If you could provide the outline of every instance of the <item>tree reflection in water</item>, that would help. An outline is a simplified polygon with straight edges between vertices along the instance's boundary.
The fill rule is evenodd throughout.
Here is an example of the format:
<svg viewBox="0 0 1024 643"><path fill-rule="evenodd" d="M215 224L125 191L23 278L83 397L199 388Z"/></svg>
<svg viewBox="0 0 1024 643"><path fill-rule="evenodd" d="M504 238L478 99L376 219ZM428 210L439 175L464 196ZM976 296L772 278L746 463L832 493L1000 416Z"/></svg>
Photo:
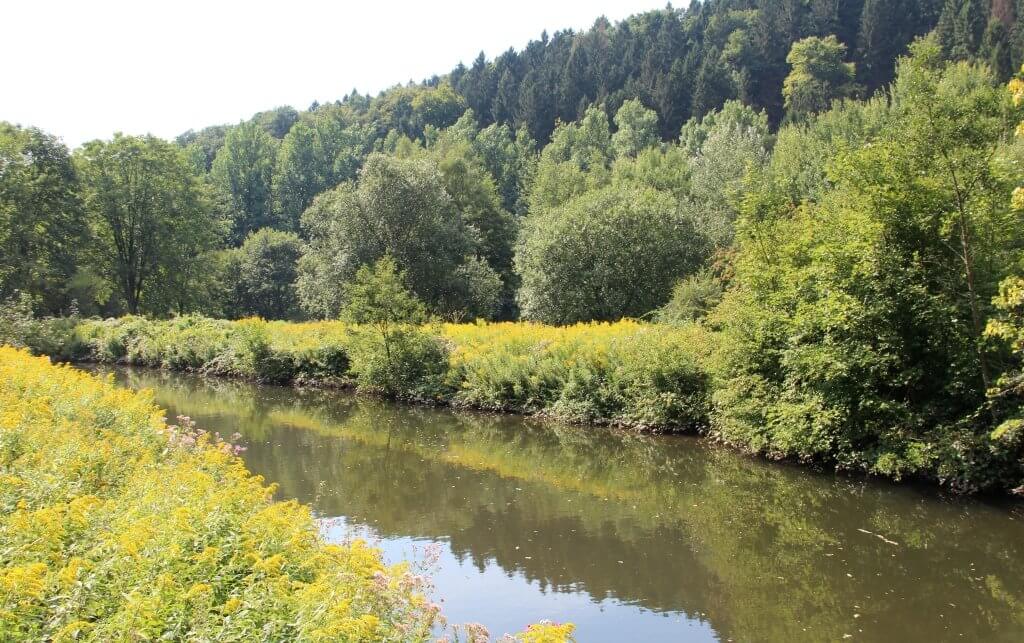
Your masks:
<svg viewBox="0 0 1024 643"><path fill-rule="evenodd" d="M204 429L243 434L248 468L279 485L279 495L311 503L322 516L341 517L350 528L376 536L389 555L408 555L414 542L444 543L438 582L450 619L482 621L496 633L542 617L578 622L580 640L642 639L807 641L840 640L847 634L861 641L1024 640L1024 508L1009 503L944 497L932 490L815 473L807 469L764 463L687 438L646 437L588 428L558 426L524 419L401 406L335 392L303 391L149 371L118 370L119 381L133 388L152 388L159 405L194 418Z"/></svg>

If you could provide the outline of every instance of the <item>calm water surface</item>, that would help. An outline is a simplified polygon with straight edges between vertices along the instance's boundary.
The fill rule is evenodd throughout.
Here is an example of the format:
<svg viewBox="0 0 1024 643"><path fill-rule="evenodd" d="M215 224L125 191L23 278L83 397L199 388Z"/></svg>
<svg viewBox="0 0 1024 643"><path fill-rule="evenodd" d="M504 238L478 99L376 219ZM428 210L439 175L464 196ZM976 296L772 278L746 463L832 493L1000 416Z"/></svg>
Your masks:
<svg viewBox="0 0 1024 643"><path fill-rule="evenodd" d="M357 534L375 541L391 561L441 551L434 582L450 622L483 622L495 636L544 618L577 623L579 641L1024 641L1024 505L946 498L926 489L855 480L756 461L685 438L650 438L500 417L400 406L334 392L299 391L155 372L118 370L115 377L130 388L150 388L169 416L189 415L207 430L242 434L247 467L279 486L279 496L311 504L321 517L336 518L328 533L338 540Z"/></svg>

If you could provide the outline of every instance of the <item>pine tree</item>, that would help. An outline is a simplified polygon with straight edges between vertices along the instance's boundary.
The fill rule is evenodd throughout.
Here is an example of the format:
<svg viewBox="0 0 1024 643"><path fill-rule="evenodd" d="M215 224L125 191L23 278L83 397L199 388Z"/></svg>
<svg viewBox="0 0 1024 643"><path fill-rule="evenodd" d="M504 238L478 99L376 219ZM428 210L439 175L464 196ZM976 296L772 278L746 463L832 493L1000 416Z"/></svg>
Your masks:
<svg viewBox="0 0 1024 643"><path fill-rule="evenodd" d="M735 87L727 67L722 63L720 53L716 50L712 50L708 55L697 76L691 113L694 118L700 118L706 114L721 107L728 100L735 97Z"/></svg>
<svg viewBox="0 0 1024 643"><path fill-rule="evenodd" d="M931 31L934 25L930 17L936 13L932 5L935 0L865 0L862 13L858 43L858 64L859 80L871 92L892 80L896 59L906 53L906 48L915 37Z"/></svg>
<svg viewBox="0 0 1024 643"><path fill-rule="evenodd" d="M518 86L511 69L507 68L502 73L497 88L492 109L492 115L495 122L508 123L517 121L518 103Z"/></svg>
<svg viewBox="0 0 1024 643"><path fill-rule="evenodd" d="M1011 55L1010 32L1006 25L994 16L990 20L983 36L979 55L991 68L996 75L1001 79L1009 78L1013 73L1014 67Z"/></svg>

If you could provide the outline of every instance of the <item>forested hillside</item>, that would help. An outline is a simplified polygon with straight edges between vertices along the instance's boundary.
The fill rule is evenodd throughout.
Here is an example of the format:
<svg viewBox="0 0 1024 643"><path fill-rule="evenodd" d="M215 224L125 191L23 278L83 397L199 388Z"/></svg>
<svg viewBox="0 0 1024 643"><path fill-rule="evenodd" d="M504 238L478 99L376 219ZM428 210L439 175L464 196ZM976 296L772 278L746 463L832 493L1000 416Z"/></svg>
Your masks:
<svg viewBox="0 0 1024 643"><path fill-rule="evenodd" d="M497 123L525 129L535 141L547 142L558 121L575 122L590 104L602 104L610 117L624 101L636 97L659 114L659 132L664 139L674 138L687 118L699 118L733 98L767 113L774 126L786 117L782 84L791 69L786 59L793 43L806 37L834 35L847 49L846 60L855 65L858 94L866 96L892 80L896 59L914 38L936 29L946 56L956 60L976 58L987 62L1003 80L1024 61L1024 37L1016 23L1024 3L1015 0L712 0L694 2L687 8L656 11L636 15L614 24L601 17L586 31L565 30L543 35L519 50L512 48L490 61L482 53L472 62L420 83L394 88L373 99L354 92L340 101L381 134L394 130L416 139L425 125L446 126L468 106L482 126ZM275 137L280 138L297 115L292 109L261 114L256 119ZM430 89L443 85L451 89L426 98ZM215 138L224 135L221 127L203 133Z"/></svg>
<svg viewBox="0 0 1024 643"><path fill-rule="evenodd" d="M702 363L709 385L709 429L721 440L775 456L817 459L889 475L922 474L968 488L1015 487L1023 483L1021 280L1024 269L1024 150L1015 134L1024 84L1011 73L1024 56L1016 2L976 0L735 0L650 12L613 25L600 20L586 33L562 32L427 82L397 87L371 98L354 92L336 103L265 111L242 123L186 133L176 140L116 135L69 152L59 140L34 128L3 124L0 133L0 299L20 298L13 310L50 314L170 316L193 312L228 318L375 320L354 302L393 297L413 320L523 319L559 325L626 318L703 327L715 349ZM417 347L446 365L445 349ZM596 377L566 387L603 386Z"/></svg>

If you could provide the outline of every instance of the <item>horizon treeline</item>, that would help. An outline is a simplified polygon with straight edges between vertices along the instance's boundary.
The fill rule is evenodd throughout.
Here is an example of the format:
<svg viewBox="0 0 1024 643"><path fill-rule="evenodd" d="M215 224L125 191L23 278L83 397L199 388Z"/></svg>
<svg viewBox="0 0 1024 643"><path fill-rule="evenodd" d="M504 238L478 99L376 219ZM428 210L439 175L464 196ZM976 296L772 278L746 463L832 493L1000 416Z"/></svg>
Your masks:
<svg viewBox="0 0 1024 643"><path fill-rule="evenodd" d="M71 155L58 139L36 129L4 124L0 135L5 168L0 178L0 207L9 214L1 232L0 298L27 292L39 314L65 314L73 304L83 314L147 313L159 316L194 311L229 317L254 315L287 319L336 316L342 284L361 266L391 253L433 311L449 319L526 317L556 323L652 314L667 302L674 285L678 295L713 299L720 287L709 275L729 249L746 177L769 162L777 136L811 125L838 100L863 99L892 79L896 58L914 37L931 30L944 60L980 60L1002 81L1024 53L1017 17L1022 4L1005 0L797 1L710 1L639 14L613 25L601 18L586 32L563 31L442 77L385 91L375 99L357 94L301 112L289 107L259 113L247 122L186 132L172 143L148 136L88 142ZM580 248L557 235L588 225L606 227L597 244ZM544 95L544 110L529 98ZM592 276L580 279L576 264Z"/></svg>

